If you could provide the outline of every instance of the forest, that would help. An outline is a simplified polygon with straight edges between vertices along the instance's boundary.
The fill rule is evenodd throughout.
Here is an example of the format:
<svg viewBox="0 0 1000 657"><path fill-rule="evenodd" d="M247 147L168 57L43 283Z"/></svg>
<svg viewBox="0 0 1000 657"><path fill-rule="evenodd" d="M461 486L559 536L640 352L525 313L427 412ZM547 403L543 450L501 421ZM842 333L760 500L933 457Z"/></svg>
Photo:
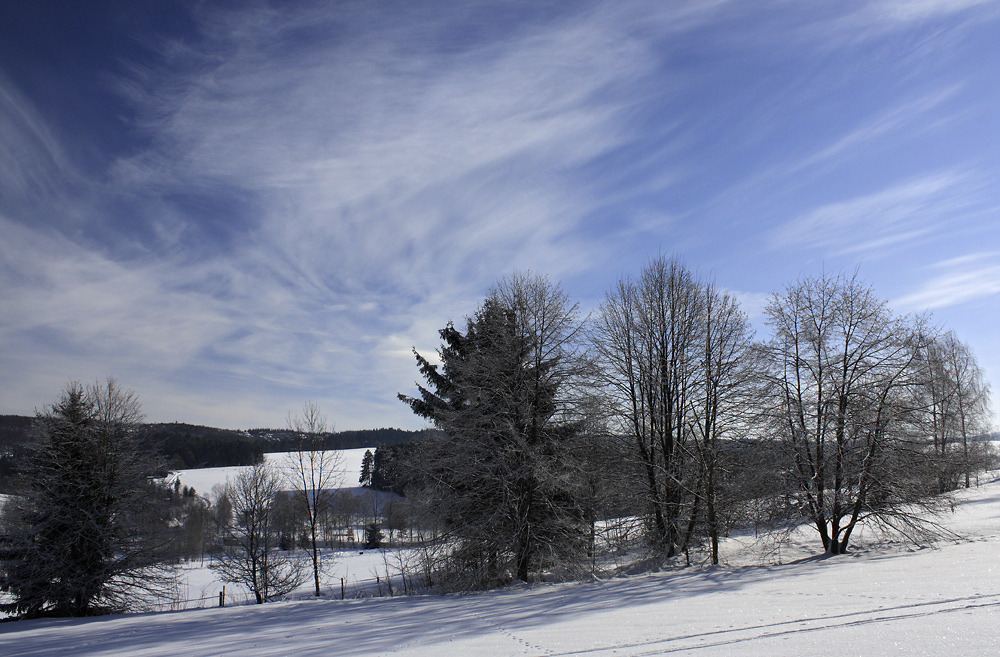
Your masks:
<svg viewBox="0 0 1000 657"><path fill-rule="evenodd" d="M266 429L258 428L240 431L179 423L144 423L141 428L144 438L163 460L162 471L198 468L251 465L261 462L264 454L290 451L297 441L295 432L288 429ZM0 415L0 494L15 492L16 463L23 460L22 453L29 440L35 418L15 415ZM392 428L362 430L330 431L323 435L325 449L346 449L403 443L421 437L426 431L410 431Z"/></svg>

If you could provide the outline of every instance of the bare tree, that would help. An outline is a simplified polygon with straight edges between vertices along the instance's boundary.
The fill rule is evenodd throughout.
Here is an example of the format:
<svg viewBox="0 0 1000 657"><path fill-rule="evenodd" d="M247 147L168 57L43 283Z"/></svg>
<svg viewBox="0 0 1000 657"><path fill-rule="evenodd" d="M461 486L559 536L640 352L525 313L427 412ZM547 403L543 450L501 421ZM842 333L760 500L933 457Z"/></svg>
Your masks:
<svg viewBox="0 0 1000 657"><path fill-rule="evenodd" d="M699 391L691 396L691 417L696 449L700 464L706 519L711 547L712 564L718 564L720 527L719 508L720 453L723 439L733 439L746 434L748 421L747 404L753 403L749 394L753 375L751 364L752 336L747 318L734 298L720 291L712 284L704 286L700 331L701 350Z"/></svg>
<svg viewBox="0 0 1000 657"><path fill-rule="evenodd" d="M943 333L931 332L924 340L917 359L921 374L921 384L916 390L916 404L923 412L926 419L926 430L931 434L938 467L938 492L945 492L954 489L962 478L966 487L970 485L972 473L990 466L987 444L972 439L989 431L990 412L989 403L989 387L969 346L958 339L953 331Z"/></svg>
<svg viewBox="0 0 1000 657"><path fill-rule="evenodd" d="M296 494L295 499L306 518L308 528L309 546L312 562L315 596L321 596L320 575L322 568L318 539L321 520L332 505L334 496L339 488L342 463L342 456L339 450L327 450L324 439L328 430L327 419L312 401L305 403L301 416L289 417L289 428L295 432L297 437L297 449L289 454L288 478Z"/></svg>
<svg viewBox="0 0 1000 657"><path fill-rule="evenodd" d="M990 397L990 387L969 345L959 340L953 331L944 335L945 353L955 380L956 410L958 417L958 431L961 441L963 457L964 483L967 489L970 485L971 473L985 469L993 464L994 455L988 453L989 447L987 443L981 442L975 443L970 439L981 436L989 431L991 418Z"/></svg>
<svg viewBox="0 0 1000 657"><path fill-rule="evenodd" d="M961 466L953 456L953 444L957 436L955 423L957 402L957 382L951 367L948 349L943 336L929 330L920 340L921 348L917 351L915 362L920 378L920 384L913 388L914 399L913 403L924 419L925 430L930 436L935 459L937 478L936 492L942 493L954 489Z"/></svg>
<svg viewBox="0 0 1000 657"><path fill-rule="evenodd" d="M929 455L910 398L918 379L913 365L921 347L921 329L905 318L893 317L886 304L855 278L823 276L801 280L772 297L766 311L774 335L762 348L764 372L770 383L770 430L787 449L793 469L789 475L795 483L804 512L819 534L825 550L831 554L845 553L857 523L865 518L913 537L922 529L916 507L928 504L927 476L934 459Z"/></svg>
<svg viewBox="0 0 1000 657"><path fill-rule="evenodd" d="M78 616L125 610L141 606L145 597L165 595L169 572L163 562L167 545L164 509L160 493L151 481L159 465L156 455L145 445L140 434L142 415L135 392L121 388L113 378L102 384L69 383L57 402L37 416L33 441L25 468L25 490L12 498L6 514L10 522L0 554L0 589L13 595L13 601L1 606L3 610L33 617L45 615Z"/></svg>
<svg viewBox="0 0 1000 657"><path fill-rule="evenodd" d="M266 462L242 469L232 480L227 482L227 497L232 507L232 522L227 528L223 548L218 559L211 565L224 581L243 584L248 587L259 604L290 592L303 583L308 576L297 560L281 552L278 545L279 538L275 508L276 496L280 493L281 476Z"/></svg>
<svg viewBox="0 0 1000 657"><path fill-rule="evenodd" d="M593 342L600 365L612 421L617 432L633 438L644 479L643 485L649 516L649 532L652 546L671 557L686 548L691 526L700 504L697 459L689 440L694 420L691 414L693 396L698 394L701 371L698 363L703 357L704 293L691 273L675 258L658 257L649 263L638 280L623 279L607 294L596 324Z"/></svg>

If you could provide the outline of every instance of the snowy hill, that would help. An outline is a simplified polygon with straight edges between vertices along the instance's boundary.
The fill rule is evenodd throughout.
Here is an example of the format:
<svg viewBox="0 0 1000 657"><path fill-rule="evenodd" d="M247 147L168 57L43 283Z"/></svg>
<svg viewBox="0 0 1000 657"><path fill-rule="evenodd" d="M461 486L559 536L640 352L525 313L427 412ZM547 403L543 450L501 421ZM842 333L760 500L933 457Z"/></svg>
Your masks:
<svg viewBox="0 0 1000 657"><path fill-rule="evenodd" d="M0 625L0 654L10 657L25 655L223 655L567 655L657 655L678 652L700 655L996 655L1000 647L1000 478L979 488L958 493L956 510L943 518L944 524L962 537L924 549L874 543L852 554L828 559L815 557L815 539L807 534L781 551L783 564L754 565L753 550L740 550L735 542L726 547L731 565L717 568L693 567L649 575L573 584L537 585L480 594L283 602L264 605L97 618L25 621Z"/></svg>
<svg viewBox="0 0 1000 657"><path fill-rule="evenodd" d="M180 479L182 485L194 487L199 495L207 496L215 485L225 484L227 478L232 478L240 471L249 466L230 466L223 467L179 470L172 474L171 481L175 478ZM346 488L358 487L362 461L366 449L370 449L374 452L375 448L358 448L338 451L340 461L338 469L339 473L339 487ZM284 452L264 454L265 461L282 471L286 471L290 465L289 454Z"/></svg>

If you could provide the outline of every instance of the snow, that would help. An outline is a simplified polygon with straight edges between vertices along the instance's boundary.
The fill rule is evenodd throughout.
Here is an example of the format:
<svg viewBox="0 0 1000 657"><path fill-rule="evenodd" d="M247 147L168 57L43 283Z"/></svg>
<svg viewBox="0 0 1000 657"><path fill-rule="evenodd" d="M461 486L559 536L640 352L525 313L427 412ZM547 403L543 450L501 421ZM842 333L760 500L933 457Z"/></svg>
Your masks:
<svg viewBox="0 0 1000 657"><path fill-rule="evenodd" d="M397 561L396 551L350 549L338 551L324 549L324 564L328 582L323 595L341 596L340 579L344 580L348 597L377 594L378 590L377 576L385 579L386 569L393 576L398 575L398 569L392 567ZM209 567L210 561L206 560L185 564L180 571L175 593L180 602L167 605L176 608L206 607L216 603L224 584ZM192 486L199 495L210 496L214 486L223 484L248 466L225 467L181 470L174 472L168 480L180 479L182 486ZM337 451L339 488L351 490L356 495L371 494L386 497L392 496L361 487L359 481L363 456L372 447ZM267 453L264 460L288 475L292 466L290 453ZM245 602L252 598L248 589L237 584L225 583L227 601ZM311 578L291 597L307 597L313 586ZM359 527L355 532L359 540L363 535L363 529Z"/></svg>
<svg viewBox="0 0 1000 657"><path fill-rule="evenodd" d="M156 656L161 655L442 655L656 655L680 652L698 655L996 655L1000 647L1000 478L979 488L958 493L956 510L943 518L945 524L963 537L923 549L873 542L851 554L827 559L815 557L815 538L805 533L780 552L783 563L758 563L758 554L733 542L725 547L729 565L718 567L695 566L646 575L579 583L524 585L499 591L459 595L287 601L272 604L94 618L27 621L0 624L0 653L7 657L51 654Z"/></svg>
<svg viewBox="0 0 1000 657"><path fill-rule="evenodd" d="M248 466L231 466L225 467L178 470L170 478L171 483L176 479L180 479L181 485L193 487L198 494L204 496L209 496L213 487L218 484L225 484L226 480L231 478ZM339 454L340 462L339 473L340 487L349 488L358 486L363 456L366 450L371 449L374 453L374 448L359 448L338 451L333 454ZM265 455L265 462L275 466L283 472L288 472L290 465L290 455L286 453L270 453Z"/></svg>
<svg viewBox="0 0 1000 657"><path fill-rule="evenodd" d="M398 565L400 559L412 558L413 551L408 549L365 550L360 547L356 549L336 550L323 550L323 582L320 588L324 597L341 598L341 579L344 579L344 592L348 598L371 596L387 593L386 577L392 577L395 591L402 587ZM248 588L238 584L222 582L209 566L210 558L181 566L174 592L178 602L163 602L163 609L188 609L213 606L217 604L219 593L225 585L225 597L229 604L246 604L254 599ZM287 597L291 599L304 599L312 596L314 584L311 575L311 565L307 553L303 552L299 555L311 577Z"/></svg>

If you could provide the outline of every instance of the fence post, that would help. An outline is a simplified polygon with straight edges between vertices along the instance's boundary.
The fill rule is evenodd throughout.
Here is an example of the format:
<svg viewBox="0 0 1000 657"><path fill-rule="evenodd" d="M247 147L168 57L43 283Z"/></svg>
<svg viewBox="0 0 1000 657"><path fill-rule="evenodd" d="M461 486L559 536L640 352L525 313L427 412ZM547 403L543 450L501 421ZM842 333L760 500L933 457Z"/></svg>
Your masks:
<svg viewBox="0 0 1000 657"><path fill-rule="evenodd" d="M344 578L340 578L341 584L341 588L342 600L346 599L345 598L345 582Z"/></svg>
<svg viewBox="0 0 1000 657"><path fill-rule="evenodd" d="M225 587L224 585L222 589L219 593L219 606L220 608L225 606Z"/></svg>

